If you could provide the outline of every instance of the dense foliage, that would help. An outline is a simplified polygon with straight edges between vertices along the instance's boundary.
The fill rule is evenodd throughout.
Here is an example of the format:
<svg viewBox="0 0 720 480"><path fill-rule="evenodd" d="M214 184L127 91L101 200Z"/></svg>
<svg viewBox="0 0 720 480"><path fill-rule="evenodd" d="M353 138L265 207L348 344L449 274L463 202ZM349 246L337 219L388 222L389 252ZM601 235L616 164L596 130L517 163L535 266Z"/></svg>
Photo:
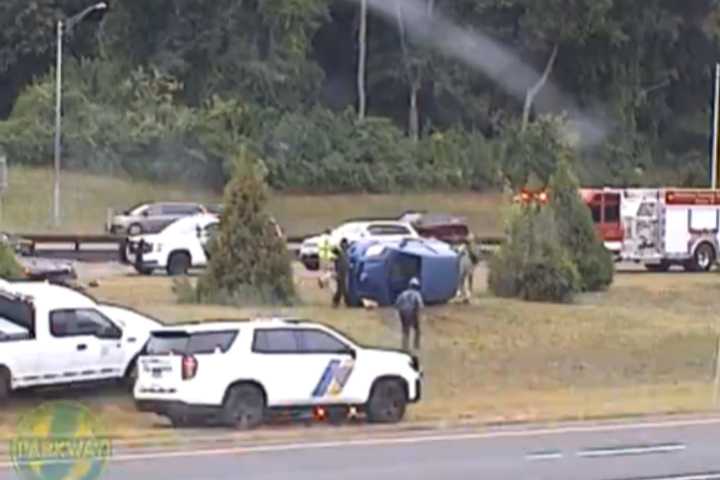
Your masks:
<svg viewBox="0 0 720 480"><path fill-rule="evenodd" d="M370 0L365 37L358 0L115 0L106 13L96 12L77 25L65 42L64 151L66 164L79 168L125 173L148 178L183 178L220 187L229 179L233 155L241 145L264 160L272 188L326 191L468 188L522 184L526 170L546 181L552 172L553 139L540 128L526 130L526 119L535 124L539 113L567 113L566 134L582 148L575 168L584 184L705 184L707 176L712 65L720 55L720 13L714 0ZM0 4L0 120L0 142L9 150L11 163L50 164L52 156L55 20L76 14L93 2L85 0L3 0ZM367 116L356 114L360 91L366 91ZM504 55L508 52L535 70L532 74ZM367 49L367 62L359 62L359 52ZM545 70L548 83L538 82Z"/></svg>

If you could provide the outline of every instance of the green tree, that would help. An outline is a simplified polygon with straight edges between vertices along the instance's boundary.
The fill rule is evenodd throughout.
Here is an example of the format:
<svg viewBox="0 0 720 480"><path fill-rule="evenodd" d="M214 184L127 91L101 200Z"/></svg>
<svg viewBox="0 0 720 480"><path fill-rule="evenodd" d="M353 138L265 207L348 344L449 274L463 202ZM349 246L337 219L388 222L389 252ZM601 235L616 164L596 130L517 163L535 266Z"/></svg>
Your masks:
<svg viewBox="0 0 720 480"><path fill-rule="evenodd" d="M278 236L269 215L265 209L268 198L268 192L261 163L246 149L242 149L236 158L236 170L225 191L224 206L220 229L210 246L210 260L207 270L199 280L197 288L198 299L204 302L237 304L244 305L250 302L289 304L295 299L295 295L291 263L284 240Z"/></svg>
<svg viewBox="0 0 720 480"><path fill-rule="evenodd" d="M572 171L568 158L569 154L565 154L559 163L549 183L550 197L550 207L554 215L558 234L558 240L569 253L572 260L576 265L582 282L582 289L588 291L596 291L605 289L613 282L614 266L612 256L605 248L601 240L595 232L590 212L579 195L579 184Z"/></svg>

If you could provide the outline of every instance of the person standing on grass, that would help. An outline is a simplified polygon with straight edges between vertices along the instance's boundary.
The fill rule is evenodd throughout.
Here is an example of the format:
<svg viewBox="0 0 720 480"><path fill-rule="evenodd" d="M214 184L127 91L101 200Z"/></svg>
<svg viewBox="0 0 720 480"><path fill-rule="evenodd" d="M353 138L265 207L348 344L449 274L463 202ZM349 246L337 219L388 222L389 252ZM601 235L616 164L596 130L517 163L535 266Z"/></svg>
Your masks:
<svg viewBox="0 0 720 480"><path fill-rule="evenodd" d="M399 295L395 303L395 307L398 313L401 322L402 332L402 347L404 351L409 351L409 338L410 330L414 329L414 350L420 350L420 319L424 305L420 289L420 281L416 278L412 278L409 283L409 287Z"/></svg>
<svg viewBox="0 0 720 480"><path fill-rule="evenodd" d="M458 249L460 277L459 282L458 295L464 303L469 303L473 293L474 281L474 276L475 270L480 260L480 258L474 247L474 238L471 234Z"/></svg>
<svg viewBox="0 0 720 480"><path fill-rule="evenodd" d="M326 230L322 236L319 243L318 253L320 276L318 280L319 286L320 288L324 288L329 281L332 274L332 269L334 258L333 248L331 242L331 230Z"/></svg>
<svg viewBox="0 0 720 480"><path fill-rule="evenodd" d="M349 244L347 239L343 238L340 243L340 246L334 252L335 257L334 261L336 285L336 289L333 299L333 307L337 308L342 300L347 307L349 305L348 290L348 277L350 265L349 264L348 252Z"/></svg>

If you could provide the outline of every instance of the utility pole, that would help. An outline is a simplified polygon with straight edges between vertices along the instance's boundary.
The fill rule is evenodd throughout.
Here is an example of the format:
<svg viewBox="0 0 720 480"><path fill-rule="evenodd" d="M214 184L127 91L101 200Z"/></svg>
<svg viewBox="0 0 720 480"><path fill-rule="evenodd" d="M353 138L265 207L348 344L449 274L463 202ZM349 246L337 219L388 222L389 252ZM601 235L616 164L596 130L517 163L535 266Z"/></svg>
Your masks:
<svg viewBox="0 0 720 480"><path fill-rule="evenodd" d="M65 22L60 19L57 24L56 78L55 127L54 152L54 177L53 200L53 223L57 228L61 222L61 210L60 203L61 187L60 183L61 169L62 145L62 79L63 57L63 41L65 30L70 31L75 25L83 20L86 16L95 11L107 10L108 6L104 1L93 5L87 8L78 14L70 18Z"/></svg>
<svg viewBox="0 0 720 480"><path fill-rule="evenodd" d="M712 144L711 167L711 180L710 185L713 190L717 188L718 170L718 148L720 147L718 138L720 125L720 64L716 64L715 71L715 87L713 109L713 121Z"/></svg>
<svg viewBox="0 0 720 480"><path fill-rule="evenodd" d="M53 202L53 214L54 226L58 227L60 224L60 179L61 157L61 150L62 144L61 140L62 118L62 82L63 48L62 44L63 40L63 33L64 23L60 19L57 24L56 87L55 124L54 159L54 179Z"/></svg>

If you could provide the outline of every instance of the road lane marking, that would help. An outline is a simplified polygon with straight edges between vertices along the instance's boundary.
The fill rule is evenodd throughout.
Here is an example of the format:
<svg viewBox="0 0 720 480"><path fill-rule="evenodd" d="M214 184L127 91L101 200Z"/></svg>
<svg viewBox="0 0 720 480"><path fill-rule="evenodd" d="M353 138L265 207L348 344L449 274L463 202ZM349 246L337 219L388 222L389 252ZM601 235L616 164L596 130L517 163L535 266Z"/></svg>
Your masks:
<svg viewBox="0 0 720 480"><path fill-rule="evenodd" d="M720 472L705 472L707 473L683 474L673 475L669 476L649 477L639 477L625 478L621 480L720 480Z"/></svg>
<svg viewBox="0 0 720 480"><path fill-rule="evenodd" d="M564 457L563 453L559 451L547 451L543 452L532 452L525 455L525 459L528 461L537 461L558 460Z"/></svg>
<svg viewBox="0 0 720 480"><path fill-rule="evenodd" d="M576 453L578 457L593 458L620 456L637 455L660 454L682 451L686 449L686 445L678 443L671 443L669 444L648 445L636 446L613 447L603 448L591 448L582 450Z"/></svg>
<svg viewBox="0 0 720 480"><path fill-rule="evenodd" d="M116 454L109 459L110 462L128 462L146 460L229 455L240 454L250 454L287 451L393 445L400 445L505 438L516 438L557 435L576 433L596 433L700 426L720 424L719 418L678 421L626 424L574 426L555 428L543 428L520 430L503 430L488 432L447 434L443 435L425 435L405 437L380 437L355 440L341 440L321 442L276 444L248 446L240 446L210 449L157 451L150 453L138 453ZM0 462L0 470L13 468L12 462Z"/></svg>

